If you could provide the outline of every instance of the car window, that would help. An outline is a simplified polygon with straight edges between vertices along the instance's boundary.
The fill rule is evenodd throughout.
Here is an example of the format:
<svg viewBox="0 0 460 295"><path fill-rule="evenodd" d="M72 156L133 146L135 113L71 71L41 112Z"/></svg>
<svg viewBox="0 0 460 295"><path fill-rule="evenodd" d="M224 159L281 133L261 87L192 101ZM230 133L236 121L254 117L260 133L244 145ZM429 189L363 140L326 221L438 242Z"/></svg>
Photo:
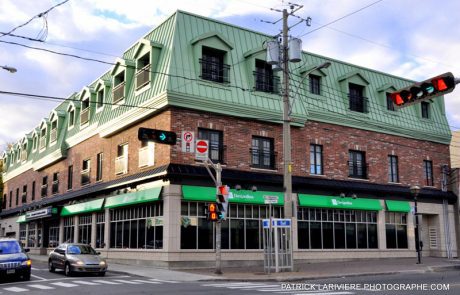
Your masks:
<svg viewBox="0 0 460 295"><path fill-rule="evenodd" d="M88 254L95 255L96 253L90 246L82 245L70 245L67 250L68 254L78 255L80 254L84 255Z"/></svg>
<svg viewBox="0 0 460 295"><path fill-rule="evenodd" d="M18 242L16 241L0 241L0 254L10 254L21 253L22 251L22 250Z"/></svg>

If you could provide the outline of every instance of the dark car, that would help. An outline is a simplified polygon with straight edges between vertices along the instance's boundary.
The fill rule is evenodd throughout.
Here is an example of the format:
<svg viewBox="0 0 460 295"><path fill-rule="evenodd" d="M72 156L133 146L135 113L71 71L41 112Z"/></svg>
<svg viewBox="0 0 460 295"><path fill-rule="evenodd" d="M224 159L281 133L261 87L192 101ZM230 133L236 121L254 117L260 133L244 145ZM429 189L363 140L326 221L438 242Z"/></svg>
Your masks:
<svg viewBox="0 0 460 295"><path fill-rule="evenodd" d="M22 277L23 280L30 280L31 274L31 266L32 262L26 252L29 252L29 249L23 249L17 240L13 239L0 239L0 281L4 281L8 277Z"/></svg>
<svg viewBox="0 0 460 295"><path fill-rule="evenodd" d="M70 276L73 273L96 273L102 276L105 275L108 266L106 260L100 257L100 253L95 251L91 246L84 244L65 243L60 245L53 251L49 254L48 267L50 272L53 272L57 269L63 269L66 276Z"/></svg>

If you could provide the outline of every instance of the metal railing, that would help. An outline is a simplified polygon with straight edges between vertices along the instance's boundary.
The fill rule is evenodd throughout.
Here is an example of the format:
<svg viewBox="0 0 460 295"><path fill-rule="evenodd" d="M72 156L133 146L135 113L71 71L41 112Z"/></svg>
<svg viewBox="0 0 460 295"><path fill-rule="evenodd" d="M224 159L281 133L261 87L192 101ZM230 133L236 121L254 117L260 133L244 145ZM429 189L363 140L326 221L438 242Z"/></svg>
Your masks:
<svg viewBox="0 0 460 295"><path fill-rule="evenodd" d="M276 169L275 162L276 164L276 153L272 151L270 152L266 151L262 151L258 149L250 148L251 162L251 167L256 168L266 169L270 169L272 170Z"/></svg>
<svg viewBox="0 0 460 295"><path fill-rule="evenodd" d="M39 148L42 149L46 147L46 136L44 137L40 137L40 139Z"/></svg>
<svg viewBox="0 0 460 295"><path fill-rule="evenodd" d="M52 129L50 132L50 142L53 142L57 140L57 129Z"/></svg>
<svg viewBox="0 0 460 295"><path fill-rule="evenodd" d="M279 93L279 89L280 79L278 76L275 76L271 73L266 73L254 71L253 73L254 77L255 84L254 89L257 91L259 91L271 93Z"/></svg>
<svg viewBox="0 0 460 295"><path fill-rule="evenodd" d="M147 147L140 148L139 151L139 167L149 166L149 152L150 151L149 146L145 146Z"/></svg>
<svg viewBox="0 0 460 295"><path fill-rule="evenodd" d="M368 166L365 162L361 161L348 161L348 168L349 170L348 177L353 178L367 179L368 177L367 172L368 174Z"/></svg>
<svg viewBox="0 0 460 295"><path fill-rule="evenodd" d="M368 98L366 97L361 96L357 95L348 94L349 100L349 109L352 111L360 112L364 113L368 113Z"/></svg>
<svg viewBox="0 0 460 295"><path fill-rule="evenodd" d="M81 185L85 185L90 183L90 170L88 169L84 170L82 170L81 173Z"/></svg>
<svg viewBox="0 0 460 295"><path fill-rule="evenodd" d="M127 173L127 158L124 156L120 156L115 159L115 173L118 174L122 174Z"/></svg>
<svg viewBox="0 0 460 295"><path fill-rule="evenodd" d="M80 116L80 124L84 124L88 122L89 121L89 117L90 109L89 107L87 108L82 110Z"/></svg>
<svg viewBox="0 0 460 295"><path fill-rule="evenodd" d="M53 181L52 186L52 194L57 194L59 191L59 181Z"/></svg>
<svg viewBox="0 0 460 295"><path fill-rule="evenodd" d="M124 98L125 82L121 82L121 83L114 87L113 90L113 103L116 103L120 101Z"/></svg>
<svg viewBox="0 0 460 295"><path fill-rule="evenodd" d="M136 72L136 82L137 88L135 89L139 89L142 87L146 85L150 82L150 64L147 65L140 69Z"/></svg>
<svg viewBox="0 0 460 295"><path fill-rule="evenodd" d="M203 59L199 59L199 60L201 67L201 71L200 78L211 81L223 83L229 83L229 75L230 65L225 64L218 62L216 62L205 59L201 58Z"/></svg>
<svg viewBox="0 0 460 295"><path fill-rule="evenodd" d="M44 185L42 185L41 188L41 196L42 198L47 196L48 185L46 184Z"/></svg>

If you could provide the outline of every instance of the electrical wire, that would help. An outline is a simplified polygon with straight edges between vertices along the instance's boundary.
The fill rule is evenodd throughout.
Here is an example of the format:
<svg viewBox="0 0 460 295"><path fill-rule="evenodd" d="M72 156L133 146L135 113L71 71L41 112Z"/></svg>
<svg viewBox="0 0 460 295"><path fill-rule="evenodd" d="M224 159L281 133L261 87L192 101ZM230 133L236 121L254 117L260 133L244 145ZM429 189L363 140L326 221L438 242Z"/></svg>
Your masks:
<svg viewBox="0 0 460 295"><path fill-rule="evenodd" d="M59 3L53 6L47 10L38 14L30 19L24 23L15 27L6 33L0 33L0 38L6 35L8 35L20 28L25 26L34 20L34 19L39 18L46 16L49 12L58 7L64 4L70 0L66 0L64 1ZM44 34L44 32L40 32L39 34L43 36ZM47 24L46 26L46 32L47 30Z"/></svg>

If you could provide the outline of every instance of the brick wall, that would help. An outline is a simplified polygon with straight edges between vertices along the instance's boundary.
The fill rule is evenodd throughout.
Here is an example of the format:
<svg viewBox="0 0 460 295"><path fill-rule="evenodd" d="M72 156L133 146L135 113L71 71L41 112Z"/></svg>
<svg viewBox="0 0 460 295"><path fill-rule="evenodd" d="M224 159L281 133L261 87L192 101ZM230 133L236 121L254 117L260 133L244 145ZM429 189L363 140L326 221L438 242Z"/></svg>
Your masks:
<svg viewBox="0 0 460 295"><path fill-rule="evenodd" d="M282 125L272 124L182 109L174 109L165 111L108 138L101 138L97 135L90 138L68 150L68 157L40 171L28 171L8 181L3 192L7 195L9 209L9 191L13 191L13 208L15 207L16 189L19 188L21 194L23 185L28 184L27 202L31 201L31 193L32 181L36 180L36 200L41 199L40 190L43 176L48 175L48 197L51 197L51 186L53 173L59 172L59 193L67 192L67 171L69 164L74 166L73 191L81 188L81 173L82 160L91 159L91 183L96 183L96 158L98 153L104 153L103 172L103 181L108 181L146 170L154 167L138 168L138 152L141 144L137 138L138 127L144 127L176 131L180 138L181 131L194 131L197 136L199 127L223 131L225 149L224 160L227 168L249 171L262 171L250 167L250 152L252 136L260 136L274 138L276 157L276 169L272 173L282 173ZM331 179L348 180L348 153L350 149L366 152L366 161L369 165L369 180L356 180L388 184L388 154L398 155L400 183L404 185L424 184L423 161L427 159L433 161L434 185L440 189L441 166L449 163L449 146L441 144L362 130L341 126L316 122L308 122L304 128L292 127L292 146L293 174L297 176L309 176L309 143L323 144L324 176L317 176ZM181 152L180 140L175 146L155 144L155 167L170 163L195 165L194 154ZM129 143L129 155L128 174L115 176L115 159L118 145ZM18 204L21 205L21 195Z"/></svg>

